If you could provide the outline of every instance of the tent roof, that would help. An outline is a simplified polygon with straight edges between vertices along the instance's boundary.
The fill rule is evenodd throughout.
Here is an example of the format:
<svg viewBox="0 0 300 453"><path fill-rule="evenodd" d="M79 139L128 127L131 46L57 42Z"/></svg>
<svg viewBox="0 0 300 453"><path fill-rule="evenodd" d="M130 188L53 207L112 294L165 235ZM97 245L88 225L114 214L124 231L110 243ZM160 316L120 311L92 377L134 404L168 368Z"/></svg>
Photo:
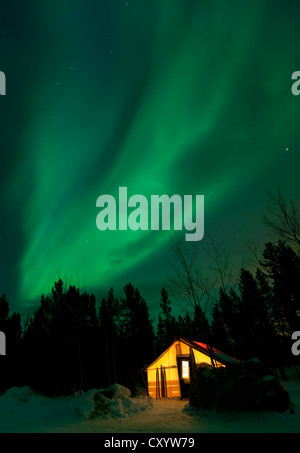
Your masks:
<svg viewBox="0 0 300 453"><path fill-rule="evenodd" d="M211 354L210 350L212 350L215 359L222 363L231 363L238 362L238 360L237 359L214 348L213 347L209 348L207 344L196 341L189 341L182 339L180 339L188 344L189 343L196 349L205 354L210 356Z"/></svg>
<svg viewBox="0 0 300 453"><path fill-rule="evenodd" d="M213 352L214 358L218 361L224 364L229 363L238 362L238 360L214 348L209 348L207 344L201 342L188 340L183 338L176 338L168 348L150 365L146 367L145 371L150 368L169 350L173 345L176 341L180 341L210 357L211 355L211 349Z"/></svg>

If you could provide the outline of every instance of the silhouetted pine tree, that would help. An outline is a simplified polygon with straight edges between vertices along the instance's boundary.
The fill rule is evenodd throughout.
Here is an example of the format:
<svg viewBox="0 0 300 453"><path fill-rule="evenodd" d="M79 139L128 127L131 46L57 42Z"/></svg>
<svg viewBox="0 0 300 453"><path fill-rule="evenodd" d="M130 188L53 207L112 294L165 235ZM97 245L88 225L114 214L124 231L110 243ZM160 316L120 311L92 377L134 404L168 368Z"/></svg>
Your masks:
<svg viewBox="0 0 300 453"><path fill-rule="evenodd" d="M189 339L206 343L210 345L211 343L211 335L210 326L207 319L205 314L202 309L200 305L196 305L194 308L194 316L191 325L191 331L189 337L188 336Z"/></svg>
<svg viewBox="0 0 300 453"><path fill-rule="evenodd" d="M219 338L220 343L226 343L225 334L229 348L228 352L242 359L248 359L255 356L270 366L281 366L288 363L287 357L291 357L290 350L290 338L292 331L300 329L299 317L300 301L300 290L298 282L300 281L300 260L296 253L282 242L277 244L267 243L263 252L263 258L260 263L262 268L257 270L254 277L248 270L241 269L237 292L231 288L227 293L221 288L219 295L219 300L213 312L212 330L215 338Z"/></svg>
<svg viewBox="0 0 300 453"><path fill-rule="evenodd" d="M152 362L154 358L154 333L152 321L150 320L148 307L145 301L141 296L138 289L134 288L132 284L128 283L124 288L125 296L120 298L121 320L121 343L123 350L122 356L123 362L123 371L128 381L128 385L133 388L135 384L140 378L141 369Z"/></svg>
<svg viewBox="0 0 300 453"><path fill-rule="evenodd" d="M178 336L185 338L190 339L193 326L193 321L191 318L190 314L187 312L186 313L184 316L180 315L179 314L177 322L178 330Z"/></svg>
<svg viewBox="0 0 300 453"><path fill-rule="evenodd" d="M227 336L227 343L229 347L228 352L237 357L241 358L243 352L241 345L239 318L239 306L240 300L234 290L231 287L227 293L222 287L219 291L219 296L218 307L219 313L223 321L223 326L226 330Z"/></svg>
<svg viewBox="0 0 300 453"><path fill-rule="evenodd" d="M5 332L6 322L8 318L9 310L9 304L7 300L7 298L5 294L3 294L0 298L0 330Z"/></svg>
<svg viewBox="0 0 300 453"><path fill-rule="evenodd" d="M268 348L273 335L272 325L270 319L270 312L268 303L269 289L261 274L257 272L257 279L247 270L241 269L237 292L231 288L227 293L221 288L219 294L219 302L217 303L213 312L213 320L212 327L214 334L214 338L218 338L218 342L224 343L224 350L242 359L249 359L254 357L265 358L268 353ZM218 346L221 350L222 343Z"/></svg>
<svg viewBox="0 0 300 453"><path fill-rule="evenodd" d="M21 319L20 314L15 312L10 315L9 310L9 304L5 295L0 296L0 330L5 334L5 339L6 355L1 355L0 391L4 391L10 387L22 384L21 377L21 365L20 361L21 357L21 334L22 336Z"/></svg>
<svg viewBox="0 0 300 453"><path fill-rule="evenodd" d="M211 342L212 346L218 349L227 353L233 353L232 347L229 342L228 330L225 322L223 318L222 311L218 302L214 306L212 311L211 334Z"/></svg>
<svg viewBox="0 0 300 453"><path fill-rule="evenodd" d="M240 304L239 314L241 330L240 335L245 358L249 358L258 357L262 359L266 359L268 351L268 347L272 331L270 323L269 312L267 302L262 292L262 286L258 285L257 281L248 270L242 269L239 282ZM262 285L262 277L259 273L258 276Z"/></svg>
<svg viewBox="0 0 300 453"><path fill-rule="evenodd" d="M118 375L117 371L118 367L118 339L119 331L118 320L120 316L120 305L118 299L115 297L113 288L112 287L108 293L107 298L103 298L99 310L99 317L101 337L103 338L103 342L105 346L106 379L108 385L119 382L117 377Z"/></svg>
<svg viewBox="0 0 300 453"><path fill-rule="evenodd" d="M265 272L273 287L272 312L279 333L283 336L290 338L291 333L300 329L300 320L299 316L300 310L300 258L292 248L279 241L278 244L267 243L263 252L263 256L261 263Z"/></svg>
<svg viewBox="0 0 300 453"><path fill-rule="evenodd" d="M157 332L156 343L156 354L162 353L172 342L178 334L178 328L175 316L172 315L171 303L166 289L163 287L161 290L161 294L160 307L161 309L158 320Z"/></svg>
<svg viewBox="0 0 300 453"><path fill-rule="evenodd" d="M51 395L64 394L69 394L76 390L82 390L97 386L101 372L100 368L101 361L96 360L95 353L100 350L98 323L97 321L94 296L86 293L82 293L75 287L71 285L66 292L62 280L54 283L51 296L47 297L42 296L40 305L28 323L23 340L23 349L27 351L27 368L26 383L39 390Z"/></svg>

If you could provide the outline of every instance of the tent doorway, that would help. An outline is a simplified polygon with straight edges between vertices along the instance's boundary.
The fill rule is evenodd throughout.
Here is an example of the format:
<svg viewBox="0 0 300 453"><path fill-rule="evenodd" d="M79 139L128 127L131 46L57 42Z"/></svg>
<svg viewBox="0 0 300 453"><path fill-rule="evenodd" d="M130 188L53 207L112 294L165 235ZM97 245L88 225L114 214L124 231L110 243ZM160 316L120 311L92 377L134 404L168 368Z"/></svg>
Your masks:
<svg viewBox="0 0 300 453"><path fill-rule="evenodd" d="M190 357L189 355L185 355L183 356L178 356L177 359L178 367L179 379L181 395L181 398L189 398L189 393L191 378L191 368Z"/></svg>

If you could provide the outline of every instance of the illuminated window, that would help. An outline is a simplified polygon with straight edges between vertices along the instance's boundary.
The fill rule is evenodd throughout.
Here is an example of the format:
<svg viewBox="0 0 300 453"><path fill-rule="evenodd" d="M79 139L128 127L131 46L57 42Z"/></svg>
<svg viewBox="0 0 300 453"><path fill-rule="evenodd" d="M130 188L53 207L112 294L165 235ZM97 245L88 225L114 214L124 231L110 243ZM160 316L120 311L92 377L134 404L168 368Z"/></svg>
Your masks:
<svg viewBox="0 0 300 453"><path fill-rule="evenodd" d="M183 360L182 363L182 378L189 378L189 361L185 360Z"/></svg>

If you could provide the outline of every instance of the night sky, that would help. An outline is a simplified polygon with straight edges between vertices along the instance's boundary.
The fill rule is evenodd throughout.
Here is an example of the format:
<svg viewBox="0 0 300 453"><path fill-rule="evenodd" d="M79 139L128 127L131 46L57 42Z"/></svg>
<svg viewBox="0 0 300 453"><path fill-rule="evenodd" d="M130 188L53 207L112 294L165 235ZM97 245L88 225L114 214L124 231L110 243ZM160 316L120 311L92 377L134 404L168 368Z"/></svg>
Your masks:
<svg viewBox="0 0 300 453"><path fill-rule="evenodd" d="M169 263L170 233L166 231L99 231L96 226L96 199L103 194L117 195L119 186L127 186L129 194L205 195L205 227L204 246L208 234L224 245L238 264L243 257L246 239L263 244L269 237L260 218L268 202L267 190L274 191L279 185L285 197L299 203L300 137L300 97L291 93L293 71L300 71L300 4L294 0L127 0L68 0L18 1L0 3L0 70L6 74L6 96L0 96L1 133L0 138L0 293L6 293L12 310L26 310L38 301L42 293L46 294L58 276L102 297L112 285L118 292L130 281L139 288L154 314L159 310L160 289L172 272Z"/></svg>

